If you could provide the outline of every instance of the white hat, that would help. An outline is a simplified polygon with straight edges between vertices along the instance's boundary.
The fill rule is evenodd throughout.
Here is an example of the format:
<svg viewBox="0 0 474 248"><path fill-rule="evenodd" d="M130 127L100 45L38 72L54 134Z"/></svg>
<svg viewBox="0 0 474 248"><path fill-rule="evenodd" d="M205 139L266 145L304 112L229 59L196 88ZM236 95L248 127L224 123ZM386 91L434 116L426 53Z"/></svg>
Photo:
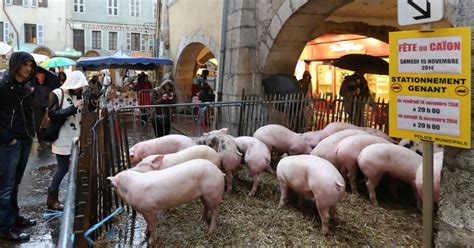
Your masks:
<svg viewBox="0 0 474 248"><path fill-rule="evenodd" d="M73 71L68 75L66 80L64 84L59 88L62 88L64 90L72 90L87 87L88 85L87 79L86 78L82 72L78 71Z"/></svg>

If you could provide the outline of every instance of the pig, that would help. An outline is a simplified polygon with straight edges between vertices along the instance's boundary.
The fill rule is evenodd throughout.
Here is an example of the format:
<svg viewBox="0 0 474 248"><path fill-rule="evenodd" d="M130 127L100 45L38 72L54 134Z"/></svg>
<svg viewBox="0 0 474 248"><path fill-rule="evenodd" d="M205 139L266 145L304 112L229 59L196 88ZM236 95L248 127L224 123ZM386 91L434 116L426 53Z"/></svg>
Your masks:
<svg viewBox="0 0 474 248"><path fill-rule="evenodd" d="M157 215L160 210L173 208L190 202L199 197L204 205L202 219L206 220L209 209L211 213L211 220L208 233L213 233L217 227L217 210L222 198L224 190L224 178L222 173L212 162L202 159L195 159L183 163L163 170L153 171L145 173L129 170L123 171L112 177L108 177L118 195L135 210L143 215L147 223L146 235L149 239L149 243L152 244L156 241L155 233L157 222Z"/></svg>
<svg viewBox="0 0 474 248"><path fill-rule="evenodd" d="M219 155L221 160L221 164L222 168L226 175L225 178L226 180L227 192L230 193L232 192L232 183L234 175L233 175L236 168L240 165L242 153L240 151L237 144L234 140L232 136L219 132L215 132L215 133L202 136L195 140L197 144L206 145L212 147Z"/></svg>
<svg viewBox="0 0 474 248"><path fill-rule="evenodd" d="M136 144L129 149L130 161L132 164L136 164L149 155L164 154L174 153L187 148L196 144L194 142L191 138L183 135L173 134L157 138L140 142Z"/></svg>
<svg viewBox="0 0 474 248"><path fill-rule="evenodd" d="M300 206L304 196L310 197L314 197L315 201L322 224L322 232L325 236L329 229L328 223L330 218L335 218L336 212L336 204L342 200L345 188L344 180L342 176L336 168L326 160L313 155L297 155L295 156L288 156L280 160L277 167L277 177L280 187L281 194L278 209L283 207L288 194L288 188L290 188L298 194L298 202Z"/></svg>
<svg viewBox="0 0 474 248"><path fill-rule="evenodd" d="M358 193L356 185L356 177L359 170L357 163L357 159L362 149L369 145L377 143L390 143L387 140L377 136L372 135L367 133L368 134L359 134L347 137L342 139L336 147L336 163L342 170L350 183L352 192Z"/></svg>
<svg viewBox="0 0 474 248"><path fill-rule="evenodd" d="M326 138L319 143L313 150L310 154L316 156L323 158L327 160L332 164L341 172L342 167L337 164L336 157L336 147L341 140L347 137L359 134L367 134L366 132L361 130L355 129L346 129L348 130L343 130L335 133Z"/></svg>
<svg viewBox="0 0 474 248"><path fill-rule="evenodd" d="M190 160L197 159L206 159L210 161L220 168L220 157L216 151L212 148L208 146L202 145L196 145L187 148L178 152L164 155L151 155L145 158L134 167L130 169L139 172L147 172L155 170L160 170L165 169Z"/></svg>
<svg viewBox="0 0 474 248"><path fill-rule="evenodd" d="M259 128L255 131L253 136L263 142L267 147L270 153L274 149L280 153L286 153L290 155L307 154L311 153L311 148L302 135L294 132L287 128L283 126L275 124L269 124L271 125L266 125Z"/></svg>
<svg viewBox="0 0 474 248"><path fill-rule="evenodd" d="M373 144L366 147L360 152L357 161L362 172L367 178L366 185L369 193L370 199L375 206L378 206L375 190L384 174L388 174L408 184L413 185L413 181L415 180L417 170L423 158L415 152L404 147L393 144L388 144L376 143L378 144ZM415 188L413 192L417 192Z"/></svg>
<svg viewBox="0 0 474 248"><path fill-rule="evenodd" d="M327 125L324 129L316 131L303 133L303 136L311 146L312 150L323 140L333 134L340 131L348 129L358 129L374 135L383 138L392 143L396 142L383 132L379 130L367 127L359 127L355 125L348 123L338 122L334 122Z"/></svg>
<svg viewBox="0 0 474 248"><path fill-rule="evenodd" d="M433 163L433 199L435 203L439 206L440 196L441 172L443 161L443 152L439 152L434 154ZM415 185L417 192L417 200L418 206L421 210L422 205L423 193L423 168L422 164L420 164L416 173Z"/></svg>
<svg viewBox="0 0 474 248"><path fill-rule="evenodd" d="M244 157L245 163L248 168L249 174L252 178L253 182L252 188L248 195L250 196L254 196L257 190L258 184L260 180L260 173L266 170L271 173L274 173L270 166L271 158L270 152L268 151L267 147L264 143L257 139L253 137L247 136L243 136L234 138L235 142L237 143L240 150L244 153Z"/></svg>

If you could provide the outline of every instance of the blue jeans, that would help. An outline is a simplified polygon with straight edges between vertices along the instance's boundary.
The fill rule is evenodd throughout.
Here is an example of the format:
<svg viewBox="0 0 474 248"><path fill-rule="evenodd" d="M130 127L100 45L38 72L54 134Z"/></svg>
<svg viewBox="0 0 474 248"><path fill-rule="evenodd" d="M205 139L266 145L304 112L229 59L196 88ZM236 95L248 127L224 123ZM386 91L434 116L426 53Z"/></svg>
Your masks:
<svg viewBox="0 0 474 248"><path fill-rule="evenodd" d="M56 172L51 183L50 192L57 192L59 191L59 187L64 177L67 173L69 169L70 161L70 155L62 155L56 154L57 161L57 165L58 167Z"/></svg>
<svg viewBox="0 0 474 248"><path fill-rule="evenodd" d="M18 195L18 188L23 176L28 160L32 143L32 138L23 138L21 139L17 139L17 143L14 145L0 145L0 231L6 230L12 227L19 216Z"/></svg>

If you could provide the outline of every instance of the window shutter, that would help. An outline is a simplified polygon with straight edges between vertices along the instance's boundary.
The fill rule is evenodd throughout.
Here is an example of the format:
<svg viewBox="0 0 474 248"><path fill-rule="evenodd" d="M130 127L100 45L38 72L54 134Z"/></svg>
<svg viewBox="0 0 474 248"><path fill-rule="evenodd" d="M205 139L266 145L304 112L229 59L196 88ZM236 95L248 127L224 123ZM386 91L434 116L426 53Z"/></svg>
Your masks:
<svg viewBox="0 0 474 248"><path fill-rule="evenodd" d="M145 37L145 34L142 33L140 39L141 37L141 51L146 51L146 41L144 37Z"/></svg>
<svg viewBox="0 0 474 248"><path fill-rule="evenodd" d="M127 33L126 35L127 49L129 52L131 49L131 33Z"/></svg>
<svg viewBox="0 0 474 248"><path fill-rule="evenodd" d="M41 24L37 24L37 44L40 45L44 45L44 32L43 25Z"/></svg>
<svg viewBox="0 0 474 248"><path fill-rule="evenodd" d="M31 7L38 7L38 2L37 1L39 0L31 0Z"/></svg>
<svg viewBox="0 0 474 248"><path fill-rule="evenodd" d="M140 6L141 8L140 4L140 0L135 0L136 2L136 8L135 6L136 13L136 17L140 17Z"/></svg>
<svg viewBox="0 0 474 248"><path fill-rule="evenodd" d="M10 40L9 34L10 32L10 27L8 22L4 22L4 35L3 33L4 38L5 39L3 39L5 43L8 43Z"/></svg>

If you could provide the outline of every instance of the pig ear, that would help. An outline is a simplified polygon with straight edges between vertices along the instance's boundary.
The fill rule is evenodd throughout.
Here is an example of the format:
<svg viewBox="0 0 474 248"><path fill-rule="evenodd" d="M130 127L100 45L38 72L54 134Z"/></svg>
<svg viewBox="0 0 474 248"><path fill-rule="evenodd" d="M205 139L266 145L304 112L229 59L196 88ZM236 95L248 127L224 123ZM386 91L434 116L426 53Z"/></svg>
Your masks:
<svg viewBox="0 0 474 248"><path fill-rule="evenodd" d="M228 128L223 128L219 130L221 132L225 134L227 134L228 130Z"/></svg>
<svg viewBox="0 0 474 248"><path fill-rule="evenodd" d="M117 176L113 177L111 176L106 178L111 181L111 182L114 187L118 187L119 181L119 180Z"/></svg>
<svg viewBox="0 0 474 248"><path fill-rule="evenodd" d="M151 165L153 169L158 169L160 166L164 157L164 155L157 155L153 160Z"/></svg>

